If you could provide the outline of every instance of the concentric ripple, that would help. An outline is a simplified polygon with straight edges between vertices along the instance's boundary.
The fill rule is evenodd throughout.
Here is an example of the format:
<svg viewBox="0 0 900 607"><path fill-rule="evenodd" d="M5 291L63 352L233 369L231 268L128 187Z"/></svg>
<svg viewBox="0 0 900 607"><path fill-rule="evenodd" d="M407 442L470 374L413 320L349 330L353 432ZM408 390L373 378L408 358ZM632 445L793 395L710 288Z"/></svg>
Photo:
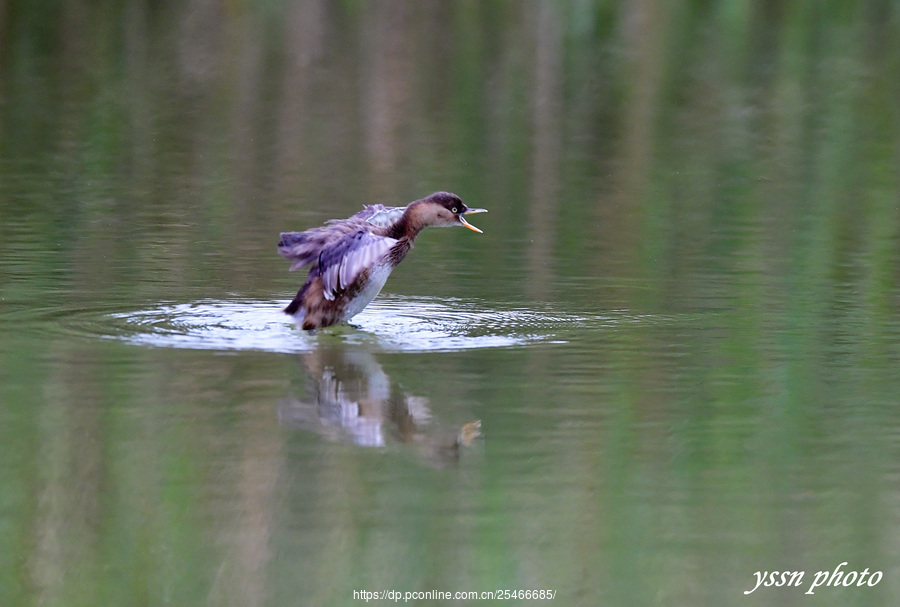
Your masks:
<svg viewBox="0 0 900 607"><path fill-rule="evenodd" d="M450 351L477 348L511 347L540 342L566 341L562 334L568 334L591 319L577 316L556 314L518 307L495 309L479 301L392 297L382 297L353 319L352 326L333 327L312 334L299 330L281 310L287 302L251 300L206 300L192 303L168 304L145 310L104 315L103 337L143 346L225 350L255 350L292 353L310 351L323 339L339 339L346 343L367 343L386 351Z"/></svg>

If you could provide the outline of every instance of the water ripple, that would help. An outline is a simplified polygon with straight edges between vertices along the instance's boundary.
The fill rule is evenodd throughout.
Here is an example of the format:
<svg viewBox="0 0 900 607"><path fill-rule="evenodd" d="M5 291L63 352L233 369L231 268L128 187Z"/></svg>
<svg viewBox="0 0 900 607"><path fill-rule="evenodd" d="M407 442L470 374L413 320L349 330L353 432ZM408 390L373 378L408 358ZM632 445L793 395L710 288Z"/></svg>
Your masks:
<svg viewBox="0 0 900 607"><path fill-rule="evenodd" d="M144 346L226 350L256 350L293 353L312 350L321 340L338 339L350 344L367 343L385 351L452 351L479 348L513 347L532 343L566 341L562 336L592 319L519 307L493 308L480 301L452 299L442 300L424 298L382 297L353 319L353 326L334 327L311 334L300 330L280 311L287 302L264 300L206 300L192 303L168 304L145 310L102 315L102 337ZM81 332L90 332L90 319L81 318L79 324Z"/></svg>

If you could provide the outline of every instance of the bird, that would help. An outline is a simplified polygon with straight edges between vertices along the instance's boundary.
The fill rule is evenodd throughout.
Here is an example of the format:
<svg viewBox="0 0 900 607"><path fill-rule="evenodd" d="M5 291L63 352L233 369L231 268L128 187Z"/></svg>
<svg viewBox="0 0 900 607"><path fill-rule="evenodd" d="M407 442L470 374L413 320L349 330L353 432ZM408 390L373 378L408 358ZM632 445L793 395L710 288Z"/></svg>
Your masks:
<svg viewBox="0 0 900 607"><path fill-rule="evenodd" d="M292 301L283 310L304 330L312 331L348 321L364 309L380 292L394 268L406 257L419 233L426 227L448 227L461 226L479 233L483 232L468 222L464 216L487 212L486 208L468 208L456 194L440 191L401 207L390 207L379 204L368 205L347 219L327 221L325 225L300 232L281 232L277 251L292 263L290 270L311 266L306 280Z"/></svg>

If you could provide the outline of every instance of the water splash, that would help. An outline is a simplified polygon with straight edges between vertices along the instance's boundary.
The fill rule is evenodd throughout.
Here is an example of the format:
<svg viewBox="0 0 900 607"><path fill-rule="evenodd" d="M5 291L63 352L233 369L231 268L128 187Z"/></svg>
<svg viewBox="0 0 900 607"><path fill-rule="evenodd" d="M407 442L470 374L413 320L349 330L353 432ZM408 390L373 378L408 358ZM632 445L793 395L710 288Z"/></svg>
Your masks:
<svg viewBox="0 0 900 607"><path fill-rule="evenodd" d="M352 326L333 327L310 334L300 330L281 311L286 302L267 300L206 300L192 303L168 304L141 311L105 314L105 337L143 346L225 350L254 350L289 353L307 352L315 348L320 340L337 339L349 344L367 344L384 351L452 351L479 348L513 347L532 343L562 341L559 333L570 331L587 319L573 315L550 314L536 310L517 307L498 309L479 301L453 299L441 300L424 298L382 297L353 319Z"/></svg>

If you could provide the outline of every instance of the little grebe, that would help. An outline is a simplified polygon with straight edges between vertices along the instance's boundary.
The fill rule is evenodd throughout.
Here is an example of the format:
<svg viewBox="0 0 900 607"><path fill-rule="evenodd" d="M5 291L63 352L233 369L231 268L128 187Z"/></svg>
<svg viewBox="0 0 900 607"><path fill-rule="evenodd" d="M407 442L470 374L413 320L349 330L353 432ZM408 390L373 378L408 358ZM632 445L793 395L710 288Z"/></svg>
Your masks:
<svg viewBox="0 0 900 607"><path fill-rule="evenodd" d="M284 312L293 316L303 329L310 330L326 327L345 321L359 313L378 295L391 272L406 256L419 232L426 227L443 227L462 226L481 233L479 229L468 223L463 215L488 212L484 209L468 208L455 193L438 192L403 207L386 207L380 204L371 205L347 219L328 221L326 225L301 232L282 232L278 250L281 255L294 262L290 269L294 270L312 264L306 281Z"/></svg>

